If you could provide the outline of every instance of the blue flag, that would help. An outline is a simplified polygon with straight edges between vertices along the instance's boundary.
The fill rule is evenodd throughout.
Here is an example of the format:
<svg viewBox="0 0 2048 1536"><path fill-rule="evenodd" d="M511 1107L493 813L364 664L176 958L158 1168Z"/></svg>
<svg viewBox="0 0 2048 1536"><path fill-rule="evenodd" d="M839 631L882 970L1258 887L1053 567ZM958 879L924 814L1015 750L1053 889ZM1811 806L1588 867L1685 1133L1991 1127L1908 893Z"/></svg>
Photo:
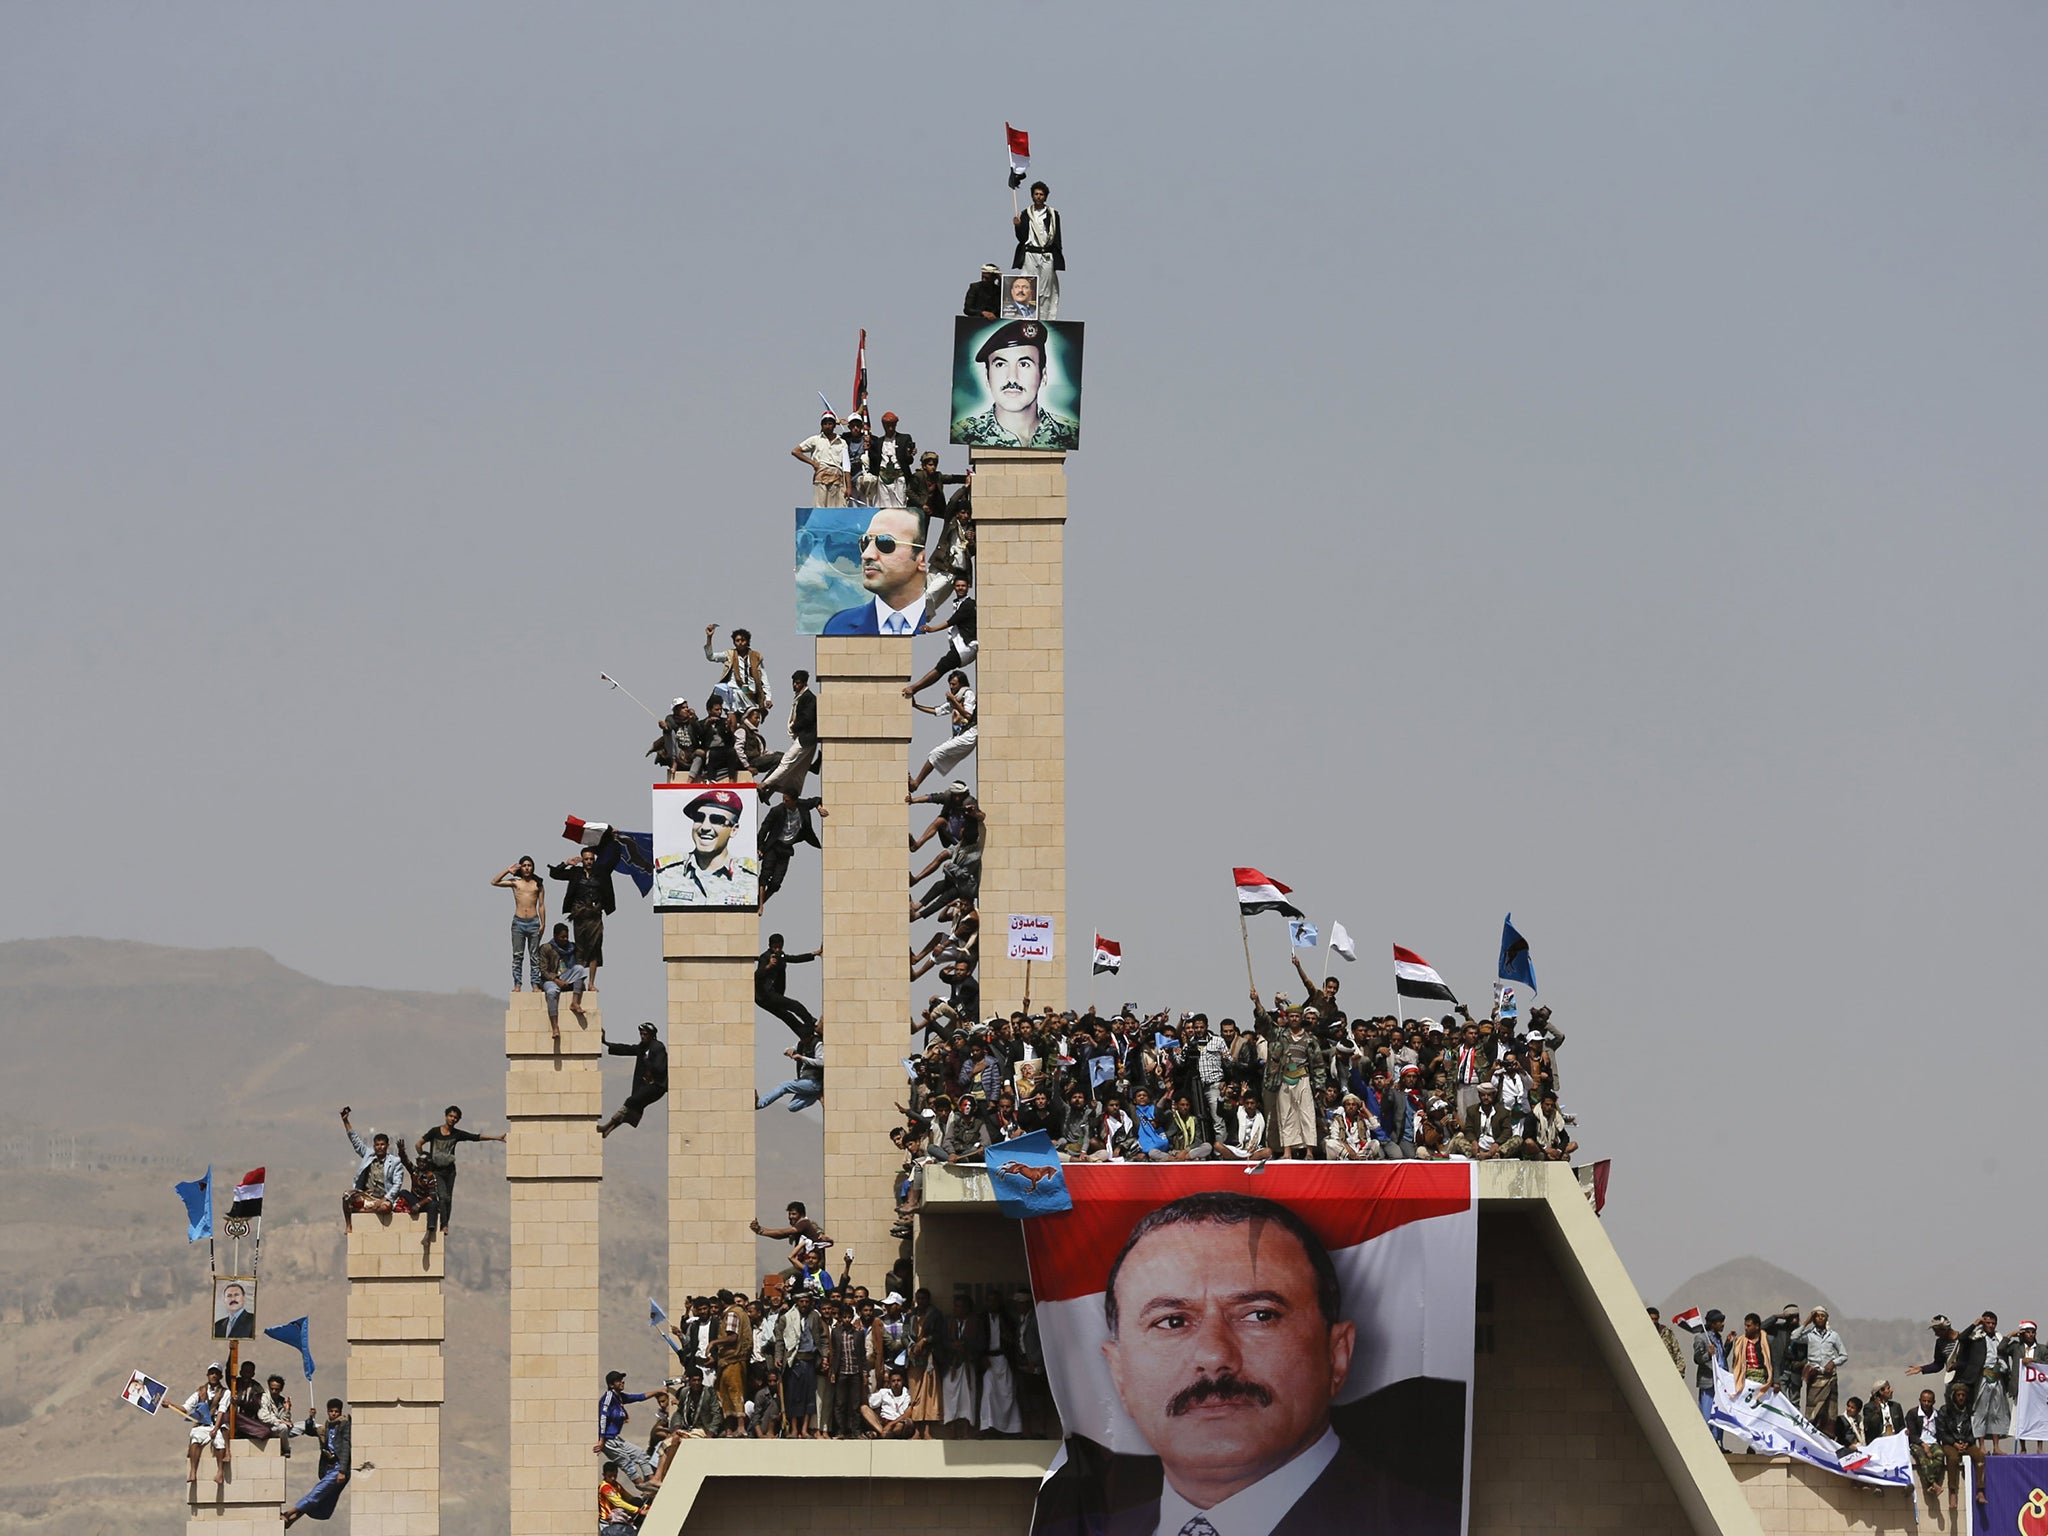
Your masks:
<svg viewBox="0 0 2048 1536"><path fill-rule="evenodd" d="M1116 1059L1114 1055L1105 1053L1091 1058L1089 1068L1091 1089L1097 1087L1114 1079L1116 1071Z"/></svg>
<svg viewBox="0 0 2048 1536"><path fill-rule="evenodd" d="M1496 974L1500 978L1522 982L1533 993L1539 991L1534 974L1529 944L1514 927L1511 912L1504 919L1500 953Z"/></svg>
<svg viewBox="0 0 2048 1536"><path fill-rule="evenodd" d="M667 1314L651 1296L648 1301L649 1309L649 1322L650 1326L658 1331L667 1320Z"/></svg>
<svg viewBox="0 0 2048 1536"><path fill-rule="evenodd" d="M632 880L644 898L650 894L654 878L654 852L651 832L630 832L621 830L616 833L619 843L619 858L616 870Z"/></svg>
<svg viewBox="0 0 2048 1536"><path fill-rule="evenodd" d="M991 1146L985 1153L985 1164L1000 1213L1015 1218L1025 1218L1072 1210L1073 1204L1056 1150L1049 1134L1042 1130Z"/></svg>
<svg viewBox="0 0 2048 1536"><path fill-rule="evenodd" d="M212 1237L214 1233L211 1170L210 1166L199 1181L174 1183L174 1189L184 1204L188 1220L188 1242Z"/></svg>
<svg viewBox="0 0 2048 1536"><path fill-rule="evenodd" d="M1134 1111L1137 1121L1139 1151L1146 1153L1169 1151L1168 1137L1156 1126L1156 1105L1137 1106Z"/></svg>
<svg viewBox="0 0 2048 1536"><path fill-rule="evenodd" d="M302 1317L291 1322L264 1329L265 1336L290 1347L298 1349L301 1354L304 1374L308 1382L314 1377L315 1363L310 1351L310 1330L308 1317Z"/></svg>
<svg viewBox="0 0 2048 1536"><path fill-rule="evenodd" d="M1287 925L1292 948L1315 948L1319 942L1319 932L1313 924L1303 919L1290 919Z"/></svg>

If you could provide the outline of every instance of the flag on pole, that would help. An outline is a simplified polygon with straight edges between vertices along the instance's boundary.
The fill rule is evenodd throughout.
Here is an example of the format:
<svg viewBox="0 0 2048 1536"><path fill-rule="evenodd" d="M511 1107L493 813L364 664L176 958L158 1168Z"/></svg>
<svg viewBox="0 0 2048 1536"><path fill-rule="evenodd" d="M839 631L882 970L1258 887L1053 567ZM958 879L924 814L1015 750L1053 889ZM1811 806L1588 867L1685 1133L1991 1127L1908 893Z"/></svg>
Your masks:
<svg viewBox="0 0 2048 1536"><path fill-rule="evenodd" d="M865 416L868 406L869 389L868 372L865 356L866 329L862 328L859 333L850 414Z"/></svg>
<svg viewBox="0 0 2048 1536"><path fill-rule="evenodd" d="M1103 1054L1091 1058L1089 1067L1091 1088L1098 1088L1103 1084L1114 1079L1117 1067L1115 1055Z"/></svg>
<svg viewBox="0 0 2048 1536"><path fill-rule="evenodd" d="M1304 913L1285 899L1291 894L1291 889L1254 868L1234 867L1233 876L1241 912L1246 915L1276 910L1290 918L1301 919Z"/></svg>
<svg viewBox="0 0 2048 1536"><path fill-rule="evenodd" d="M1021 183L1022 178L1028 174L1030 161L1029 137L1026 131L1016 129L1006 122L1005 129L1012 179L1010 184L1013 188Z"/></svg>
<svg viewBox="0 0 2048 1536"><path fill-rule="evenodd" d="M1356 945L1341 922L1333 922L1329 945L1332 951L1348 962L1355 962L1357 958Z"/></svg>
<svg viewBox="0 0 2048 1536"><path fill-rule="evenodd" d="M263 1210L265 1168L259 1167L248 1172L235 1187L233 1199L228 1215L229 1219L261 1217Z"/></svg>
<svg viewBox="0 0 2048 1536"><path fill-rule="evenodd" d="M173 1188L183 1202L188 1220L188 1243L213 1236L213 1213L211 1171L210 1166L199 1181L177 1182Z"/></svg>
<svg viewBox="0 0 2048 1536"><path fill-rule="evenodd" d="M1521 982L1533 993L1538 991L1528 943L1512 924L1512 914L1508 913L1504 920L1500 952L1496 975L1501 978Z"/></svg>
<svg viewBox="0 0 2048 1536"><path fill-rule="evenodd" d="M1287 923L1291 946L1298 949L1313 948L1319 943L1320 935L1312 923L1302 919L1292 919Z"/></svg>
<svg viewBox="0 0 2048 1536"><path fill-rule="evenodd" d="M622 873L632 880L643 897L650 895L654 876L654 852L651 832L634 832L622 830L602 822L587 822L575 816L565 817L563 837L584 847L603 848L607 837L611 838L610 848L617 854L611 871ZM600 864L604 864L605 856L600 855Z"/></svg>
<svg viewBox="0 0 2048 1536"><path fill-rule="evenodd" d="M648 1300L649 1312L649 1327L659 1330L667 1320L667 1315L662 1307L651 1296Z"/></svg>
<svg viewBox="0 0 2048 1536"><path fill-rule="evenodd" d="M1447 1001L1455 1005L1458 1000L1436 970L1418 954L1397 944L1393 948L1397 994L1402 997Z"/></svg>
<svg viewBox="0 0 2048 1536"><path fill-rule="evenodd" d="M1696 1305L1674 1315L1670 1320L1673 1325L1694 1333L1700 1333L1704 1327L1700 1310Z"/></svg>
<svg viewBox="0 0 2048 1536"><path fill-rule="evenodd" d="M1061 1161L1048 1133L1042 1129L1001 1143L998 1148L989 1148L984 1161L990 1187L1002 1215L1020 1219L1070 1211L1074 1206L1064 1178Z"/></svg>
<svg viewBox="0 0 2048 1536"><path fill-rule="evenodd" d="M1097 932L1094 937L1094 952L1091 974L1119 973L1121 965L1121 947L1119 942L1107 940Z"/></svg>
<svg viewBox="0 0 2048 1536"><path fill-rule="evenodd" d="M315 1374L315 1363L310 1351L310 1326L308 1317L302 1317L293 1321L263 1330L266 1336L290 1347L298 1349L301 1354L304 1375L309 1382Z"/></svg>

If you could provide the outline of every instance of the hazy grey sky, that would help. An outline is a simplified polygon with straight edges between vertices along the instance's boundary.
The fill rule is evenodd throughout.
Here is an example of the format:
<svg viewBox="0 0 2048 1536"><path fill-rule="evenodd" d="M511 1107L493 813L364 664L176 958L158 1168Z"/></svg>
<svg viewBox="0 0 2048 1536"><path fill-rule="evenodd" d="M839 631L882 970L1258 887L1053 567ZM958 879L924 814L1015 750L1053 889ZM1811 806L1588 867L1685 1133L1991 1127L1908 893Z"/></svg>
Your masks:
<svg viewBox="0 0 2048 1536"><path fill-rule="evenodd" d="M2043 918L2041 567L2048 146L2038 91L2048 17L2037 5L1030 6L1015 8L19 5L0 13L1 455L8 518L0 610L14 877L0 892L0 937L77 933L263 948L318 977L380 986L503 989L506 903L484 880L520 851L558 858L563 814L646 825L648 721L596 681L604 667L651 702L707 691L702 625L751 624L777 677L809 659L790 622L789 531L820 387L843 405L856 329L867 326L876 398L924 442L943 437L950 317L980 261L1009 259L1001 123L1025 126L1069 225L1062 316L1089 323L1086 448L1069 462L1070 923L1124 940L1127 975L1101 997L1230 1010L1243 995L1228 866L1257 863L1361 941L1351 995L1380 1006L1398 939L1483 1003L1502 911L1514 909L1563 1028L1566 1095L1589 1153L1616 1159L1608 1224L1646 1294L1744 1250L1806 1273L1858 1313L2036 1305L2039 1243L2022 1220L2040 1169L2032 953ZM655 1016L662 999L652 917L616 923L610 1017ZM770 910L797 947L816 940L814 862ZM1278 925L1256 935L1263 985L1280 981Z"/></svg>

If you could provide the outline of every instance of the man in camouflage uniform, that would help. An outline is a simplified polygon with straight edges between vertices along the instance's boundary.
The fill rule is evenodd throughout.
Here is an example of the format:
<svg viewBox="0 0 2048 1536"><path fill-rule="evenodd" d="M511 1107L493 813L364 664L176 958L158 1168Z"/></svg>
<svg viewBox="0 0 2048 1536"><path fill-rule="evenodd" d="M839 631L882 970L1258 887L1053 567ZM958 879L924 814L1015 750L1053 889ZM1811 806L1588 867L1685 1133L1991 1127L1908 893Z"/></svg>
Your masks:
<svg viewBox="0 0 2048 1536"><path fill-rule="evenodd" d="M950 441L975 446L1068 450L1078 448L1078 424L1039 405L1046 361L1045 326L1037 320L1015 320L993 331L978 349L974 360L982 367L991 405L981 413L960 418L953 423Z"/></svg>

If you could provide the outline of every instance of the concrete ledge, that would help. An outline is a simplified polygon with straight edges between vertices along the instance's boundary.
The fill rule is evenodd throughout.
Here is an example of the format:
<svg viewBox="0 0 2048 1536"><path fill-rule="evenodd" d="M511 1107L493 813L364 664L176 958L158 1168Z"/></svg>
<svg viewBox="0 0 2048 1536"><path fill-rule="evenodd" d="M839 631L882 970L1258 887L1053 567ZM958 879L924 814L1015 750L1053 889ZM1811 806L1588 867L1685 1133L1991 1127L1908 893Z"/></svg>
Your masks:
<svg viewBox="0 0 2048 1536"><path fill-rule="evenodd" d="M1815 1531L1846 1531L1906 1534L1917 1529L1916 1494L1912 1489L1879 1488L1833 1475L1792 1458L1736 1454L1725 1456L1726 1465L1767 1536ZM1929 1527L1941 1531L1946 1511L1935 1511Z"/></svg>
<svg viewBox="0 0 2048 1536"><path fill-rule="evenodd" d="M705 1482L715 1478L978 1479L1041 1479L1060 1447L1057 1441L995 1440L906 1441L832 1440L818 1441L723 1439L692 1442L681 1447L642 1527L642 1536L679 1536Z"/></svg>

